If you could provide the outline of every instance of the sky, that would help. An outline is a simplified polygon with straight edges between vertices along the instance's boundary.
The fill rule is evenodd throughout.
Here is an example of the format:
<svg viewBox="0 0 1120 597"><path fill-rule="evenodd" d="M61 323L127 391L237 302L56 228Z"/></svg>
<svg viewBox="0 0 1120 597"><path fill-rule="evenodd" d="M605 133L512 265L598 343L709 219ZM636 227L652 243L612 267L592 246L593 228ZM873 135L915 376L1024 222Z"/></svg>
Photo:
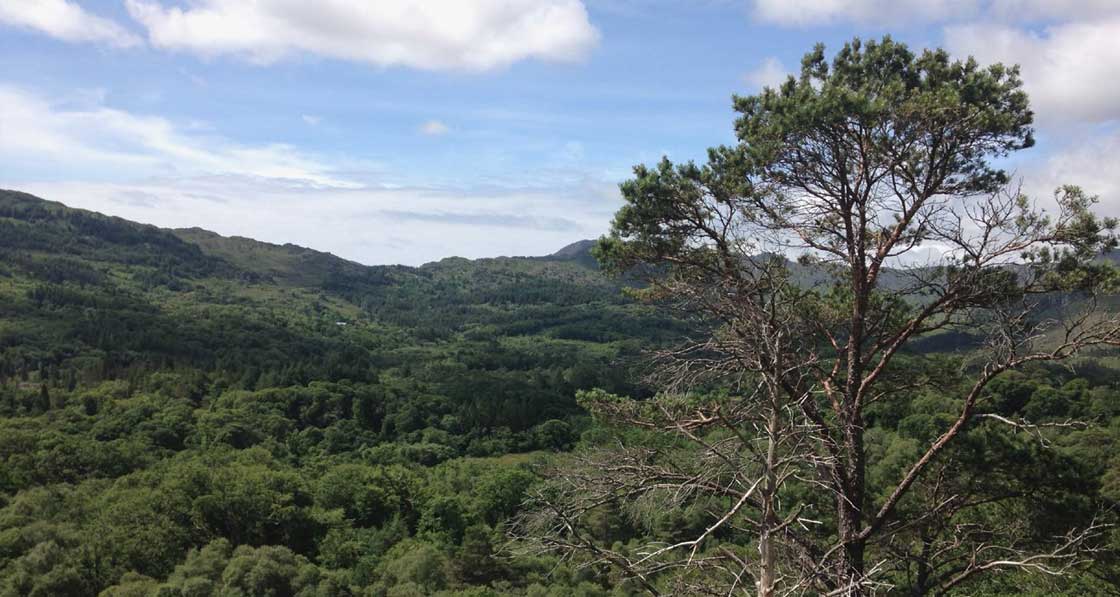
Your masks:
<svg viewBox="0 0 1120 597"><path fill-rule="evenodd" d="M1037 145L1006 162L1031 195L1046 198L1058 184L1074 183L1101 197L1100 212L1120 216L1120 0L316 0L1 0L0 5L0 185L78 207L166 227L202 227L219 233L311 247L365 264L419 264L451 256L546 255L573 241L603 235L621 201L617 189L636 163L703 159L709 146L733 143L731 97L780 83L818 41L832 52L852 37L877 38L887 34L915 48L944 47L957 56L1019 64L1036 114Z"/></svg>

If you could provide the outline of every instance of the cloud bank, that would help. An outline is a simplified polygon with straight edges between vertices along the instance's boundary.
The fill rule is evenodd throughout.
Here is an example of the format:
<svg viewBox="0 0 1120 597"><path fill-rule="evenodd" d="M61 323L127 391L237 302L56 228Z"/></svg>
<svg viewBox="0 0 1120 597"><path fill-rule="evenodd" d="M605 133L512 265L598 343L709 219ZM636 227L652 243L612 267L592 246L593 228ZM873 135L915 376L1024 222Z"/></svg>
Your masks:
<svg viewBox="0 0 1120 597"><path fill-rule="evenodd" d="M279 244L292 243L341 256L361 263L418 265L452 256L474 258L501 255L545 255L578 239L594 238L606 232L609 216L618 206L613 185L604 183L600 188L569 189L557 193L520 189L479 191L420 188L292 188L272 181L233 176L116 182L63 181L22 183L17 189L74 207L89 209L163 227L201 227L227 236L236 235ZM10 186L0 177L0 188Z"/></svg>
<svg viewBox="0 0 1120 597"><path fill-rule="evenodd" d="M306 153L285 144L239 144L211 130L106 106L105 94L94 91L54 100L24 88L0 85L0 184L0 188L15 188L66 204L167 227L199 226L226 235L238 235L276 243L290 242L334 253L359 262L419 264L452 255L472 257L546 254L577 239L602 235L618 202L617 187L607 180L566 180L558 174L548 175L548 183L533 187L531 176L507 186L403 186L378 180L380 165Z"/></svg>
<svg viewBox="0 0 1120 597"><path fill-rule="evenodd" d="M758 20L776 25L804 27L809 26L851 23L894 26L925 23L956 23L976 20L1014 22L1027 22L1051 19L1070 20L1102 18L1120 14L1120 3L1115 0L754 0L754 15Z"/></svg>
<svg viewBox="0 0 1120 597"><path fill-rule="evenodd" d="M319 0L315 2L295 2L288 0L197 0L183 8L152 0L126 0L128 11L147 31L149 41L154 47L188 52L206 57L230 54L266 65L301 53L365 63L381 67L410 67L431 70L486 71L527 59L567 62L581 59L596 45L599 35L580 0L400 0L392 2L368 2L356 0Z"/></svg>
<svg viewBox="0 0 1120 597"><path fill-rule="evenodd" d="M955 54L975 56L981 63L1001 62L1021 65L1025 86L1040 120L1064 122L1075 121L1102 122L1120 118L1120 16L1114 18L1062 24L1049 27L1039 33L999 24L971 24L948 27L945 32L946 47Z"/></svg>
<svg viewBox="0 0 1120 597"><path fill-rule="evenodd" d="M756 0L754 6L755 17L764 22L780 25L802 27L816 25L847 23L898 25L910 22L940 22L954 17L975 14L977 0Z"/></svg>

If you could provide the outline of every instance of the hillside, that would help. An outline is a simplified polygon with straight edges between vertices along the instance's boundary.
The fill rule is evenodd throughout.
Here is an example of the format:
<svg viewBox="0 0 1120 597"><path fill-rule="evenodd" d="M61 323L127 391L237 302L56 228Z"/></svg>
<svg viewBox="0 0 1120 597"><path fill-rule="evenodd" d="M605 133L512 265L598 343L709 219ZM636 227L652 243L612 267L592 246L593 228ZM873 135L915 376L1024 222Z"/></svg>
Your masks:
<svg viewBox="0 0 1120 597"><path fill-rule="evenodd" d="M338 465L358 475L402 474L383 467L429 467L454 462L454 471L477 466L461 460L568 447L588 423L573 400L577 389L596 387L639 393L627 366L643 345L672 335L674 326L623 298L618 287L576 254L553 258L448 259L418 267L365 266L295 245L280 246L193 229L165 230L66 206L14 191L0 191L0 581L0 594L93 595L130 569L159 578L169 573L190 547L224 536L239 544L287 544L303 557L315 554L305 542L327 529L325 520L300 519L317 530L303 538L279 539L295 521L267 515L268 497L258 520L244 501L203 507L198 500L234 489L215 477L183 495L196 502L183 511L208 519L223 507L237 522L203 522L148 542L130 523L106 523L95 502L122 497L105 484L117 479L146 486L154 496L197 457L232 459L225 470L248 471L263 453L223 452L259 449L273 461L258 473L284 485L287 473L317 463L314 478ZM390 517L416 530L425 497L409 493L410 504L362 514L380 525ZM50 499L57 516L26 504L33 487L71 487L80 493ZM79 551L92 546L105 557L98 574L83 569L68 577ZM31 548L58 550L57 562L27 573ZM472 485L520 470L512 461L473 473ZM108 524L107 536L87 538L78 530ZM306 488L289 495L298 502L314 492ZM495 522L509 503L484 516ZM429 477L409 471L410 484Z"/></svg>
<svg viewBox="0 0 1120 597"><path fill-rule="evenodd" d="M198 229L168 231L63 206L14 191L0 192L0 403L0 411L16 415L41 413L114 380L129 380L129 396L158 377L194 398L326 382L372 386L393 396L378 407L375 431L383 441L426 429L447 435L440 460L465 453L479 456L536 448L532 429L548 421L580 417L574 399L576 390L600 386L638 393L627 365L644 345L672 335L674 325L625 300L616 284L576 260L544 258L447 259L417 268L366 266L293 245L278 246L242 238L227 238ZM59 473L72 481L98 473ZM19 485L0 477L0 489ZM399 415L408 422L386 422Z"/></svg>
<svg viewBox="0 0 1120 597"><path fill-rule="evenodd" d="M71 358L97 353L102 371L171 359L179 364L236 369L306 365L308 355L335 351L361 354L391 338L406 337L409 345L537 336L546 344L567 340L588 343L583 348L616 352L605 347L609 342L642 335L644 311L624 302L616 285L575 259L448 259L421 267L365 266L295 245L278 246L242 238L226 238L200 229L163 230L43 201L26 194L7 191L0 193L0 223L5 302L0 345L9 347L0 358L0 372L40 368L44 362L68 371ZM253 328L253 346L237 341L246 325ZM365 357L366 363L394 361L381 350L379 358ZM49 344L67 342L69 350L48 350ZM370 378L368 371L349 371L356 379ZM82 313L90 307L98 307L93 321ZM88 368L81 367L77 376L92 381Z"/></svg>
<svg viewBox="0 0 1120 597"><path fill-rule="evenodd" d="M141 596L228 595L614 597L642 594L615 572L567 560L505 551L507 529L542 470L579 445L585 451L632 441L670 457L681 448L635 431L624 432L594 422L576 405L576 392L593 388L643 398L651 391L637 382L641 351L684 335L681 323L628 300L617 281L600 274L584 240L544 257L443 260L418 267L365 266L309 249L217 235L200 229L165 230L72 208L14 191L0 191L0 595ZM984 462L1009 472L972 492L1044 493L1049 507L1032 513L1031 526L1043 532L1053 510L1082 521L1095 503L1114 504L1120 462L1107 455L1120 442L1119 375L1101 362L1081 362L1076 369L1040 367L1015 375L993 388L991 401L1005 416L1061 421L1075 417L1113 423L1079 433L1053 451L1039 451L1033 437L977 431ZM910 404L874 405L867 422L887 448L871 469L876 478L890 474L893 456L943 423L963 360L938 356L905 360L908 373L940 380ZM699 528L698 510L658 510L639 517L613 505L594 518L597 539L618 545L676 541ZM960 348L961 339L933 338L926 348ZM1115 574L1105 563L1094 575Z"/></svg>

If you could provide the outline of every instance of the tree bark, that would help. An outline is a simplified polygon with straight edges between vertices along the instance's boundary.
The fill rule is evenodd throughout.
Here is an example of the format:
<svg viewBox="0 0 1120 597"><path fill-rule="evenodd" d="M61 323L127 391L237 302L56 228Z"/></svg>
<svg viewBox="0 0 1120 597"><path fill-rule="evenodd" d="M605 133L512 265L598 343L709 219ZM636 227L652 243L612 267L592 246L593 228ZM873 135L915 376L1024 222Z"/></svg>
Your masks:
<svg viewBox="0 0 1120 597"><path fill-rule="evenodd" d="M775 503L778 482L777 467L777 442L780 426L778 405L773 404L768 418L767 433L766 479L763 494L762 530L759 541L760 561L758 589L758 597L774 597L777 579L776 564L772 533L779 524L775 510Z"/></svg>

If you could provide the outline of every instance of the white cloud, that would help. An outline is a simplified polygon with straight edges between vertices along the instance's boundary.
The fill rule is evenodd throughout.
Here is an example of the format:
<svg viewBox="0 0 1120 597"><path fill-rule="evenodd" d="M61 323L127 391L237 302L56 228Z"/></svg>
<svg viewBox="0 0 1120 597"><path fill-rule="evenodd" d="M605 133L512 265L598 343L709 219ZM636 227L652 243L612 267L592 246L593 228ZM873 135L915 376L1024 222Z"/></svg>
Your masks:
<svg viewBox="0 0 1120 597"><path fill-rule="evenodd" d="M0 5L0 24L34 30L68 42L98 42L117 47L131 47L141 43L140 39L113 21L88 13L75 3L64 0L4 0Z"/></svg>
<svg viewBox="0 0 1120 597"><path fill-rule="evenodd" d="M957 23L977 19L1011 22L1024 22L1050 19L1079 20L1120 15L1120 3L1116 0L754 0L754 14L758 20L786 26L803 26L844 23L857 23L875 25L897 25L919 23Z"/></svg>
<svg viewBox="0 0 1120 597"><path fill-rule="evenodd" d="M1087 22L1071 23L1048 27L1042 35L1002 25L974 24L948 27L945 35L946 45L954 54L974 56L983 63L1000 62L1021 64L1025 86L1041 123L1077 121L1100 122L1120 118L1120 17Z"/></svg>
<svg viewBox="0 0 1120 597"><path fill-rule="evenodd" d="M301 119L307 124L311 126L318 126L322 121L321 116L304 114L305 115L301 115Z"/></svg>
<svg viewBox="0 0 1120 597"><path fill-rule="evenodd" d="M744 75L746 82L753 87L759 89L766 87L778 88L786 80L790 73L783 65L780 60L774 57L767 57L760 66Z"/></svg>
<svg viewBox="0 0 1120 597"><path fill-rule="evenodd" d="M907 22L937 22L974 14L979 0L754 0L754 15L760 20L771 23L790 26L803 26L851 22L874 24L874 23L895 25Z"/></svg>
<svg viewBox="0 0 1120 597"><path fill-rule="evenodd" d="M421 125L419 128L419 132L425 135L432 136L439 136L448 133L450 129L446 124L438 120L429 120Z"/></svg>
<svg viewBox="0 0 1120 597"><path fill-rule="evenodd" d="M754 0L755 14L759 19L782 25L802 26L856 22L875 25L894 25L908 23L939 23L944 25L944 46L956 56L973 55L982 63L1021 64L1024 83L1041 126L1072 122L1102 122L1120 119L1120 0ZM748 81L760 87L777 74L780 64L771 59L748 75ZM1050 23L1039 30L1038 23Z"/></svg>
<svg viewBox="0 0 1120 597"><path fill-rule="evenodd" d="M232 174L287 181L304 185L350 187L355 184L333 176L330 166L285 144L244 145L213 135L205 135L190 126L182 127L160 117L138 115L100 105L103 98L82 94L77 104L52 101L22 89L0 85L0 159L17 171L54 168L56 173L101 175L106 172L125 172L134 177L168 175Z"/></svg>
<svg viewBox="0 0 1120 597"><path fill-rule="evenodd" d="M1066 20L1080 20L1120 15L1120 3L1115 0L992 0L987 12L994 18L1009 21L1028 21L1049 19Z"/></svg>
<svg viewBox="0 0 1120 597"><path fill-rule="evenodd" d="M1104 215L1120 217L1120 170L1116 166L1116 156L1120 155L1120 129L1106 132L1071 140L1068 144L1046 156L1024 161L1018 170L1023 174L1025 192L1044 205L1052 205L1051 195L1055 189L1064 184L1079 185L1089 193L1101 197L1096 211Z"/></svg>
<svg viewBox="0 0 1120 597"><path fill-rule="evenodd" d="M293 2L289 0L196 0L184 8L153 0L126 0L130 15L147 29L150 41L155 47L192 52L202 56L237 55L259 63L270 63L295 54L306 53L386 67L402 66L436 70L480 71L503 67L524 59L567 61L581 59L599 39L581 0L399 0L391 2L368 2L360 0L319 0L315 2Z"/></svg>
<svg viewBox="0 0 1120 597"><path fill-rule="evenodd" d="M606 185L602 196L595 196L598 188L572 189L570 194L552 194L523 189L477 191L413 188L390 189L368 188L353 190L325 188L297 189L253 178L228 176L144 181L136 183L108 182L23 182L14 188L65 204L164 227L200 227L226 235L237 235L275 243L295 243L367 264L420 264L451 256L490 257L501 255L544 255L579 239L596 237L606 232L612 211L618 207L616 186Z"/></svg>
<svg viewBox="0 0 1120 597"><path fill-rule="evenodd" d="M0 85L0 188L14 188L74 206L166 227L198 226L227 235L239 235L277 243L292 242L366 263L421 263L451 256L543 255L578 239L595 237L605 232L619 199L615 183L597 178L565 178L558 173L526 172L508 185L491 184L483 188L451 183L441 187L399 186L368 181L385 178L381 164L316 156L284 144L248 145L225 138L204 124L176 123L162 117L137 114L105 106L106 95L97 89L51 100L26 89Z"/></svg>

